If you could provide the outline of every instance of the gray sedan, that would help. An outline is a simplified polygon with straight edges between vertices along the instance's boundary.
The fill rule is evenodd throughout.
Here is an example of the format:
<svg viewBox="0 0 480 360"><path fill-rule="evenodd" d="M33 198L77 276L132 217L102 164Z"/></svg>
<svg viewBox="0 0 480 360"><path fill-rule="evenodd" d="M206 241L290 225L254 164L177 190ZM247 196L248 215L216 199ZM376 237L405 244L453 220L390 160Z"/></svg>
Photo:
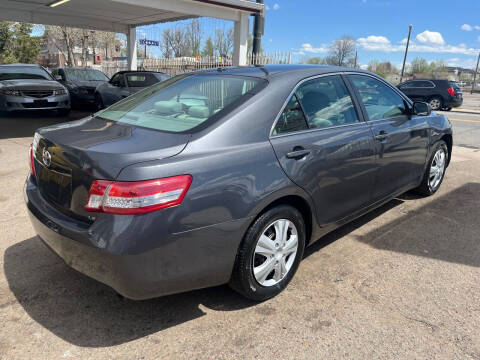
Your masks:
<svg viewBox="0 0 480 360"><path fill-rule="evenodd" d="M445 116L432 113L428 104L410 100L396 88L376 75L362 70L336 67L268 65L263 67L221 69L180 75L141 91L99 113L79 121L43 128L35 134L30 153L31 169L25 188L27 205L33 225L42 240L69 265L83 273L109 285L127 298L142 299L227 283L246 297L261 301L280 293L292 279L303 257L305 248L330 231L412 189L425 196L434 194L441 186L452 152L452 128Z"/></svg>
<svg viewBox="0 0 480 360"><path fill-rule="evenodd" d="M56 110L61 115L66 115L70 110L70 99L67 89L59 83L44 69L37 65L14 64L10 65L0 65L0 111L5 112L35 110Z"/></svg>
<svg viewBox="0 0 480 360"><path fill-rule="evenodd" d="M170 78L170 76L164 73L149 71L120 71L112 76L111 80L98 86L95 91L95 103L98 110L102 109L109 106L138 91Z"/></svg>

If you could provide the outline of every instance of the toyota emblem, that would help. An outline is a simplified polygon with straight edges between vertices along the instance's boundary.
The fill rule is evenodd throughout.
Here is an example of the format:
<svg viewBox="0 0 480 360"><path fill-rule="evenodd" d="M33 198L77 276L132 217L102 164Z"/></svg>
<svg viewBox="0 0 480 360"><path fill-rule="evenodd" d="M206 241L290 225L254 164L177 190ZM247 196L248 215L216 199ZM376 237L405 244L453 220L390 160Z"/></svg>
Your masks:
<svg viewBox="0 0 480 360"><path fill-rule="evenodd" d="M49 151L45 149L43 149L42 158L43 164L47 167L49 167L51 163L51 155Z"/></svg>

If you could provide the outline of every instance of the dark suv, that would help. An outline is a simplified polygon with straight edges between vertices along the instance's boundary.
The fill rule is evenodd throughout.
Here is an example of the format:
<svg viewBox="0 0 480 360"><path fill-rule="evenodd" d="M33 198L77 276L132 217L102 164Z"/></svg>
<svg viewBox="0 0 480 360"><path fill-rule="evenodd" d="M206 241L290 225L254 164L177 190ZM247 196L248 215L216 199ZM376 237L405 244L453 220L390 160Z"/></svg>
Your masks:
<svg viewBox="0 0 480 360"><path fill-rule="evenodd" d="M461 106L463 101L461 88L456 82L447 80L432 80L422 79L420 80L412 80L404 82L398 85L398 88L413 101L424 101L429 103L433 110L444 110L449 111L453 107L457 107Z"/></svg>

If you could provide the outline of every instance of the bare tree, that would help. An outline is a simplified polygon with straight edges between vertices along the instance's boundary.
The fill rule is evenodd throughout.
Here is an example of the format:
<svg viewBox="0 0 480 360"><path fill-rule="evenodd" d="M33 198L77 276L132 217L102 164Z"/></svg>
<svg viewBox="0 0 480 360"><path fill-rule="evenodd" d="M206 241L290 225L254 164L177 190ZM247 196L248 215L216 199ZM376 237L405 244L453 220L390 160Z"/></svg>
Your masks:
<svg viewBox="0 0 480 360"><path fill-rule="evenodd" d="M344 66L352 62L353 57L354 59L356 49L355 40L350 36L345 35L341 38L334 41L330 47L329 52L329 56L327 56L325 60L330 64L340 66Z"/></svg>
<svg viewBox="0 0 480 360"><path fill-rule="evenodd" d="M231 55L233 49L234 35L234 31L232 27L226 30L220 29L216 29L214 45L220 56L227 56Z"/></svg>
<svg viewBox="0 0 480 360"><path fill-rule="evenodd" d="M163 31L162 38L162 46L163 54L165 58L170 58L171 56L176 57L181 57L186 55L186 51L185 32L182 28L176 28L174 29L168 28Z"/></svg>
<svg viewBox="0 0 480 360"><path fill-rule="evenodd" d="M185 51L186 51L185 55L190 56L195 56L200 55L201 49L202 36L202 32L201 25L198 19L192 19L186 27L185 32L185 43L186 47Z"/></svg>
<svg viewBox="0 0 480 360"><path fill-rule="evenodd" d="M65 58L68 66L75 66L75 61L73 53L73 49L78 43L81 38L84 30L71 28L64 26L47 26L46 28L45 35L50 38L54 45Z"/></svg>

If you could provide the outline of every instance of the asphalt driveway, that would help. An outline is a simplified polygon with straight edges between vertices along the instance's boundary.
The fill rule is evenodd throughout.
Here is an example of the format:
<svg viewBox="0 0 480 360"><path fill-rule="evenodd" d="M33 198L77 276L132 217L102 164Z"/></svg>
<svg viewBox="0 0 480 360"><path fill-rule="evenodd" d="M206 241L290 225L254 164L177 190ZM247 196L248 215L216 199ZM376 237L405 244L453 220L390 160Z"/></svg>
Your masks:
<svg viewBox="0 0 480 360"><path fill-rule="evenodd" d="M41 243L29 223L21 190L28 171L28 147L34 129L63 119L15 117L0 120L0 310L0 359L60 359L64 358L127 359L247 359L392 358L480 359L480 155L480 149L455 146L453 159L441 188L435 196L425 199L406 194L320 240L309 248L297 274L287 289L275 299L259 304L245 300L224 286L139 302L121 299L113 290L70 269ZM72 113L71 118L82 117L85 113Z"/></svg>

